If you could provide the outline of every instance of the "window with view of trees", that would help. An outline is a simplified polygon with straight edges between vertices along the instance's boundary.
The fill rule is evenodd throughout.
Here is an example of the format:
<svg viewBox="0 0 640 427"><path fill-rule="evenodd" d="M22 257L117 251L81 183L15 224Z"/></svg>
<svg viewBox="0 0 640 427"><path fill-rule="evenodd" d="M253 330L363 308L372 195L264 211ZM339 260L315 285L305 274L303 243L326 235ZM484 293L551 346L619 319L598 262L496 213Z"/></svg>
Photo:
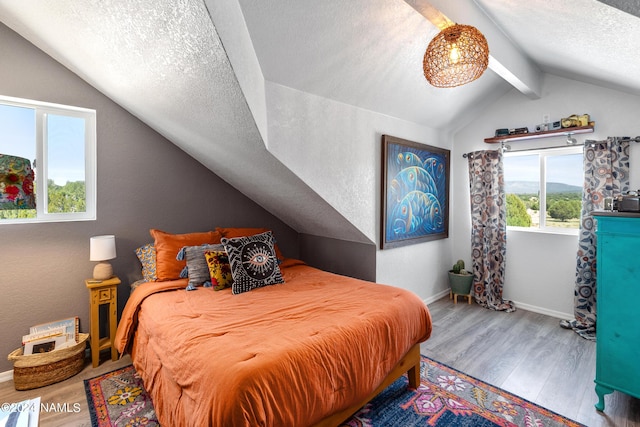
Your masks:
<svg viewBox="0 0 640 427"><path fill-rule="evenodd" d="M579 228L582 194L583 168L583 147L562 147L557 149L504 153L504 171L507 213L507 227L522 227L533 230L571 231Z"/></svg>
<svg viewBox="0 0 640 427"><path fill-rule="evenodd" d="M0 97L0 172L0 224L6 223L86 220L95 219L96 181L95 153L96 141L96 112L93 110L15 98Z"/></svg>

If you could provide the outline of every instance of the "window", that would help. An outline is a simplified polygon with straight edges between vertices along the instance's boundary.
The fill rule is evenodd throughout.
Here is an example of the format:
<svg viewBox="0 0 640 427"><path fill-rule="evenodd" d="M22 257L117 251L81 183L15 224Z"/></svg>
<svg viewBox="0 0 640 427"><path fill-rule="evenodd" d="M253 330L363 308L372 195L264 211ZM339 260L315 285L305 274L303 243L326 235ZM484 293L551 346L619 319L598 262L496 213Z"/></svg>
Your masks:
<svg viewBox="0 0 640 427"><path fill-rule="evenodd" d="M581 209L583 174L583 147L562 147L544 150L504 153L504 172L507 209L507 226L523 229L571 233L576 233L578 229Z"/></svg>
<svg viewBox="0 0 640 427"><path fill-rule="evenodd" d="M96 114L94 110L0 96L0 176L0 224L34 222L89 220L96 219Z"/></svg>

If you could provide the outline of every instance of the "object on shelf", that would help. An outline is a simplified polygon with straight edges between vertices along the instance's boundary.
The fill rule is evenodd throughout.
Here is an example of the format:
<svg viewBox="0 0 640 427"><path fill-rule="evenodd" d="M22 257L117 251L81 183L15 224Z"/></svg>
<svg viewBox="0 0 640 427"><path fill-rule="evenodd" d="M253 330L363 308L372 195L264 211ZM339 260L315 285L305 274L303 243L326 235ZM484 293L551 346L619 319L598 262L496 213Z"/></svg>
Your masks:
<svg viewBox="0 0 640 427"><path fill-rule="evenodd" d="M574 114L566 118L561 119L561 124L562 128L588 126L590 122L590 118L589 114L577 115Z"/></svg>
<svg viewBox="0 0 640 427"><path fill-rule="evenodd" d="M528 134L529 132L528 128L526 127L521 127L519 128L515 128L509 129L509 135L515 135Z"/></svg>
<svg viewBox="0 0 640 427"><path fill-rule="evenodd" d="M618 211L623 212L640 212L640 196L638 196L640 190L636 191L630 191L625 195L621 195L617 197L616 202L616 207Z"/></svg>
<svg viewBox="0 0 640 427"><path fill-rule="evenodd" d="M535 126L535 132L544 132L552 130L560 129L561 127L561 121L552 121L552 122L540 124Z"/></svg>
<svg viewBox="0 0 640 427"><path fill-rule="evenodd" d="M484 143L500 143L508 140L511 141L535 139L558 136L563 136L587 133L592 133L594 130L594 125L592 124L587 126L581 127L564 128L540 132L536 132L525 134L521 134L498 136L484 139Z"/></svg>

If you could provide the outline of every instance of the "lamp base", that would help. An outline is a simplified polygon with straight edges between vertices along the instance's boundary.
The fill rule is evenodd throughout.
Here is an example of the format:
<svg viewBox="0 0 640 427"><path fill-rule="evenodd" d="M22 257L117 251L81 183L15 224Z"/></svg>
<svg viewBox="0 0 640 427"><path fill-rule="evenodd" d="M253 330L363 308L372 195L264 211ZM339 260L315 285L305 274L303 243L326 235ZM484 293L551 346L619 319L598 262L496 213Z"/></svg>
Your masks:
<svg viewBox="0 0 640 427"><path fill-rule="evenodd" d="M94 267L93 274L93 278L97 280L107 280L113 276L113 269L110 263L106 262L100 262Z"/></svg>

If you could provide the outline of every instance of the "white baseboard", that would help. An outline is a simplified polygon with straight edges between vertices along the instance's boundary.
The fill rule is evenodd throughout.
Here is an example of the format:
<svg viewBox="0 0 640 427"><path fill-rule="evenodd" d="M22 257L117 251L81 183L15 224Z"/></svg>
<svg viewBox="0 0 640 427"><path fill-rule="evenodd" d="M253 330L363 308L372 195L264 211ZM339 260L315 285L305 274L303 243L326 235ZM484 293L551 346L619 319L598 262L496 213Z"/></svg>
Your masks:
<svg viewBox="0 0 640 427"><path fill-rule="evenodd" d="M13 379L13 370L8 370L10 371L0 372L0 383L9 381Z"/></svg>
<svg viewBox="0 0 640 427"><path fill-rule="evenodd" d="M548 315L548 316L560 319L570 320L575 318L574 314L570 314L548 309L541 307L535 306L528 304L515 301L514 302L517 308L541 314Z"/></svg>
<svg viewBox="0 0 640 427"><path fill-rule="evenodd" d="M427 305L438 300L447 295L449 295L449 290L448 288L430 297L423 300L423 302Z"/></svg>
<svg viewBox="0 0 640 427"><path fill-rule="evenodd" d="M520 302L514 301L516 308L541 314L560 319L570 320L575 318L574 314L565 313L557 311ZM449 289L446 289L434 295L423 300L423 302L427 305L438 300L443 297L449 294Z"/></svg>

